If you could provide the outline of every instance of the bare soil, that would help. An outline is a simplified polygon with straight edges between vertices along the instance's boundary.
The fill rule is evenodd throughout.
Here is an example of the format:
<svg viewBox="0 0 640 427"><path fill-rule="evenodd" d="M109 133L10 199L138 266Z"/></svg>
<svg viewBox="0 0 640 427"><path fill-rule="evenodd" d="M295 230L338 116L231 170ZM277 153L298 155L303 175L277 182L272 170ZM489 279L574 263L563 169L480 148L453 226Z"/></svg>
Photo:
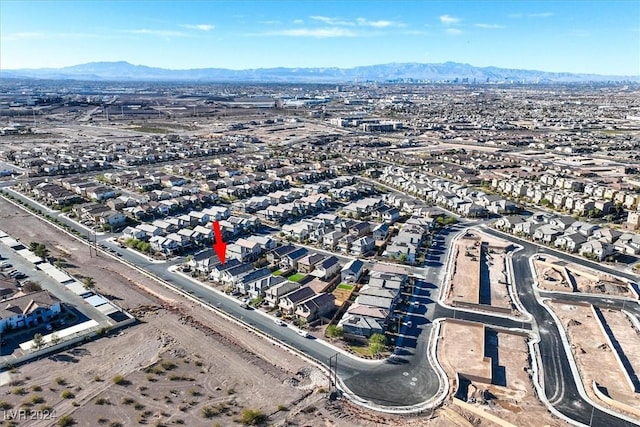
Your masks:
<svg viewBox="0 0 640 427"><path fill-rule="evenodd" d="M447 298L447 303L452 304L457 301L475 304L480 304L481 264L485 261L489 274L489 285L491 296L491 306L503 308L512 308L512 303L506 285L507 280L506 271L506 249L510 243L478 232L468 232L454 244L454 260L451 276L451 284ZM485 245L485 254L481 257L481 244Z"/></svg>
<svg viewBox="0 0 640 427"><path fill-rule="evenodd" d="M528 357L529 353L526 338L520 335L498 332L497 337L497 349L498 364L504 371L505 385L498 385L495 380L498 376L494 373L491 384L479 381L472 381L469 387L469 396L486 403L478 403L479 407L506 421L519 426L566 426L565 422L554 417L538 399L527 370L530 366ZM438 352L438 359L442 364L449 378L455 378L455 373L483 374L487 372L487 364L491 366L491 361L484 359L485 349L482 345L495 347L495 343L485 342L483 328L472 325L467 325L446 321L441 334L444 338ZM450 393L455 394L457 388ZM464 335L464 340L458 339Z"/></svg>
<svg viewBox="0 0 640 427"><path fill-rule="evenodd" d="M632 297L632 294L627 283L612 275L594 270L572 263L568 263L552 256L545 255L543 258L534 260L534 266L536 270L537 280L540 288L545 290L565 292L574 292L574 282L577 291L582 293L605 294L610 295Z"/></svg>
<svg viewBox="0 0 640 427"><path fill-rule="evenodd" d="M632 391L627 384L622 369L618 363L597 320L589 306L575 305L551 302L548 304L560 319L569 339L574 357L577 363L585 390L590 398L605 406L609 406L597 397L593 391L592 384L594 380L601 386L606 388L610 396L614 399L635 407L640 407L640 396ZM615 326L614 335L616 332L627 345L630 340L635 333L627 319L618 318L622 313L603 311L604 317L611 320ZM637 337L633 340L633 347L627 347L637 352L627 353L630 359L637 354L639 341ZM628 322L625 328L624 321Z"/></svg>

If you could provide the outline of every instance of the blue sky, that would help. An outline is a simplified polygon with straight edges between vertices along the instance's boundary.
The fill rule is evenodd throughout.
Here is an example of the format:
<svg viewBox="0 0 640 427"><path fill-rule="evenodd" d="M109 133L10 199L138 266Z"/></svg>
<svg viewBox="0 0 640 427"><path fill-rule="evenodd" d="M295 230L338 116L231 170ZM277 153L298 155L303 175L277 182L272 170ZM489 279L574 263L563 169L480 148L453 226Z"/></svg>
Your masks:
<svg viewBox="0 0 640 427"><path fill-rule="evenodd" d="M351 1L203 1L164 1L86 0L64 1L0 0L0 65L1 69L60 67L95 61L127 61L132 63L174 69L216 67L236 69L270 67L347 67L395 62L437 63L451 61L468 63L472 65L620 75L640 75L640 0L571 1Z"/></svg>

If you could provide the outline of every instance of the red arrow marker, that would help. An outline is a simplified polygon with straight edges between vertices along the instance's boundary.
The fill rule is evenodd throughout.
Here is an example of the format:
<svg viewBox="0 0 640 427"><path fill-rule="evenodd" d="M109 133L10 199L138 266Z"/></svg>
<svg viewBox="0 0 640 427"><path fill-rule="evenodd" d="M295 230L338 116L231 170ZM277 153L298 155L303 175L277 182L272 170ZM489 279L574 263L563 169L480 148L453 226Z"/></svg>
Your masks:
<svg viewBox="0 0 640 427"><path fill-rule="evenodd" d="M227 244L223 241L221 233L220 226L218 221L213 221L212 226L215 240L213 245L213 249L214 249L221 263L225 265L226 251Z"/></svg>

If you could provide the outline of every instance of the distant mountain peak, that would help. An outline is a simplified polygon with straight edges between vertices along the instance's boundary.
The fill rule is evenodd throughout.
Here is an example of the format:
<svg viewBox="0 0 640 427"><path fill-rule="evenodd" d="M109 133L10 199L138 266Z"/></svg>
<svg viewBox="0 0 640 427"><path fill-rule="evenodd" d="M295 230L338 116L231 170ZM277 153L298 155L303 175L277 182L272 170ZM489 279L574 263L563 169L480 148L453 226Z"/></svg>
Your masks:
<svg viewBox="0 0 640 427"><path fill-rule="evenodd" d="M443 63L391 63L349 68L325 67L306 68L294 67L263 68L240 70L213 68L173 70L132 64L126 61L99 61L55 69L36 69L2 70L0 78L23 78L85 80L174 81L281 82L310 83L341 83L371 81L384 82L401 81L450 82L480 83L491 82L577 82L600 81L640 81L640 76L605 76L594 74L581 74L561 72L550 72L492 67L476 67L469 64L450 61Z"/></svg>

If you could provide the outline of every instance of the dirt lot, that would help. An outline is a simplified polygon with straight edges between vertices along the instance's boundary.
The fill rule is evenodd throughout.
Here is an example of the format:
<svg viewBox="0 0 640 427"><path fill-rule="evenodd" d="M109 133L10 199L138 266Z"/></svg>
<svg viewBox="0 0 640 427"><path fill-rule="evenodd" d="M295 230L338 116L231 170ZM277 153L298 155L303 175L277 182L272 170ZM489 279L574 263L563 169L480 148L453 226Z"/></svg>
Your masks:
<svg viewBox="0 0 640 427"><path fill-rule="evenodd" d="M551 415L543 404L537 399L532 383L526 370L529 366L528 359L528 348L525 337L519 335L504 333L490 333L485 337L484 328L470 324L467 325L448 321L443 324L441 335L442 339L438 354L438 358L450 378L455 378L455 372L482 376L488 372L492 377L491 384L479 381L472 381L468 390L468 397L474 398L478 401L486 400L487 404L478 404L479 407L502 419L519 426L563 426L567 424ZM485 354L498 359L493 368L493 374L489 368L492 362L484 358ZM466 337L465 341L456 338L462 336ZM452 390L452 394L458 390Z"/></svg>
<svg viewBox="0 0 640 427"><path fill-rule="evenodd" d="M474 304L485 304L502 308L511 308L511 301L506 286L506 248L509 243L480 233L474 232L468 232L457 241L454 247L455 260L452 271L450 292L447 298L447 303L451 304L456 301ZM490 293L486 299L491 303L488 304L481 295L481 272L484 268L488 269L488 276L483 279L488 281L487 286ZM481 254L481 245L484 245L482 256Z"/></svg>
<svg viewBox="0 0 640 427"><path fill-rule="evenodd" d="M0 374L0 400L4 408L47 411L59 418L68 414L80 426L129 426L144 422L150 425L237 425L245 409L257 410L268 416L268 425L337 426L404 425L409 426L452 426L461 424L451 421L451 411L406 418L386 415L366 410L345 401L329 402L321 391L327 384L326 379L303 360L207 310L189 303L139 273L107 257L90 257L86 246L0 198L0 221L4 230L25 242L36 241L45 243L54 257L64 256L71 273L94 277L98 291L111 297L139 318L142 323L115 334ZM15 425L50 426L57 422L51 418L43 421L16 421ZM463 414L462 418L472 420L474 416ZM115 384L118 374L124 378Z"/></svg>
<svg viewBox="0 0 640 427"><path fill-rule="evenodd" d="M534 265L536 270L537 280L540 288L547 290L565 292L576 292L603 294L632 297L632 294L627 283L611 275L600 272L571 263L568 263L552 256L545 255L544 257L534 260Z"/></svg>
<svg viewBox="0 0 640 427"><path fill-rule="evenodd" d="M593 399L606 406L604 402L597 398L592 389L593 379L601 386L606 388L612 398L636 407L640 407L640 395L632 392L626 382L622 371L604 335L601 330L590 306L572 305L552 302L548 304L559 317L566 331L583 380L584 387L588 395ZM611 319L612 331L620 336L620 340L630 345L629 340L633 339L633 349L637 350L633 353L628 353L630 357L637 355L638 343L638 338L633 336L634 330L630 328L630 323L621 312L603 311L604 319Z"/></svg>

